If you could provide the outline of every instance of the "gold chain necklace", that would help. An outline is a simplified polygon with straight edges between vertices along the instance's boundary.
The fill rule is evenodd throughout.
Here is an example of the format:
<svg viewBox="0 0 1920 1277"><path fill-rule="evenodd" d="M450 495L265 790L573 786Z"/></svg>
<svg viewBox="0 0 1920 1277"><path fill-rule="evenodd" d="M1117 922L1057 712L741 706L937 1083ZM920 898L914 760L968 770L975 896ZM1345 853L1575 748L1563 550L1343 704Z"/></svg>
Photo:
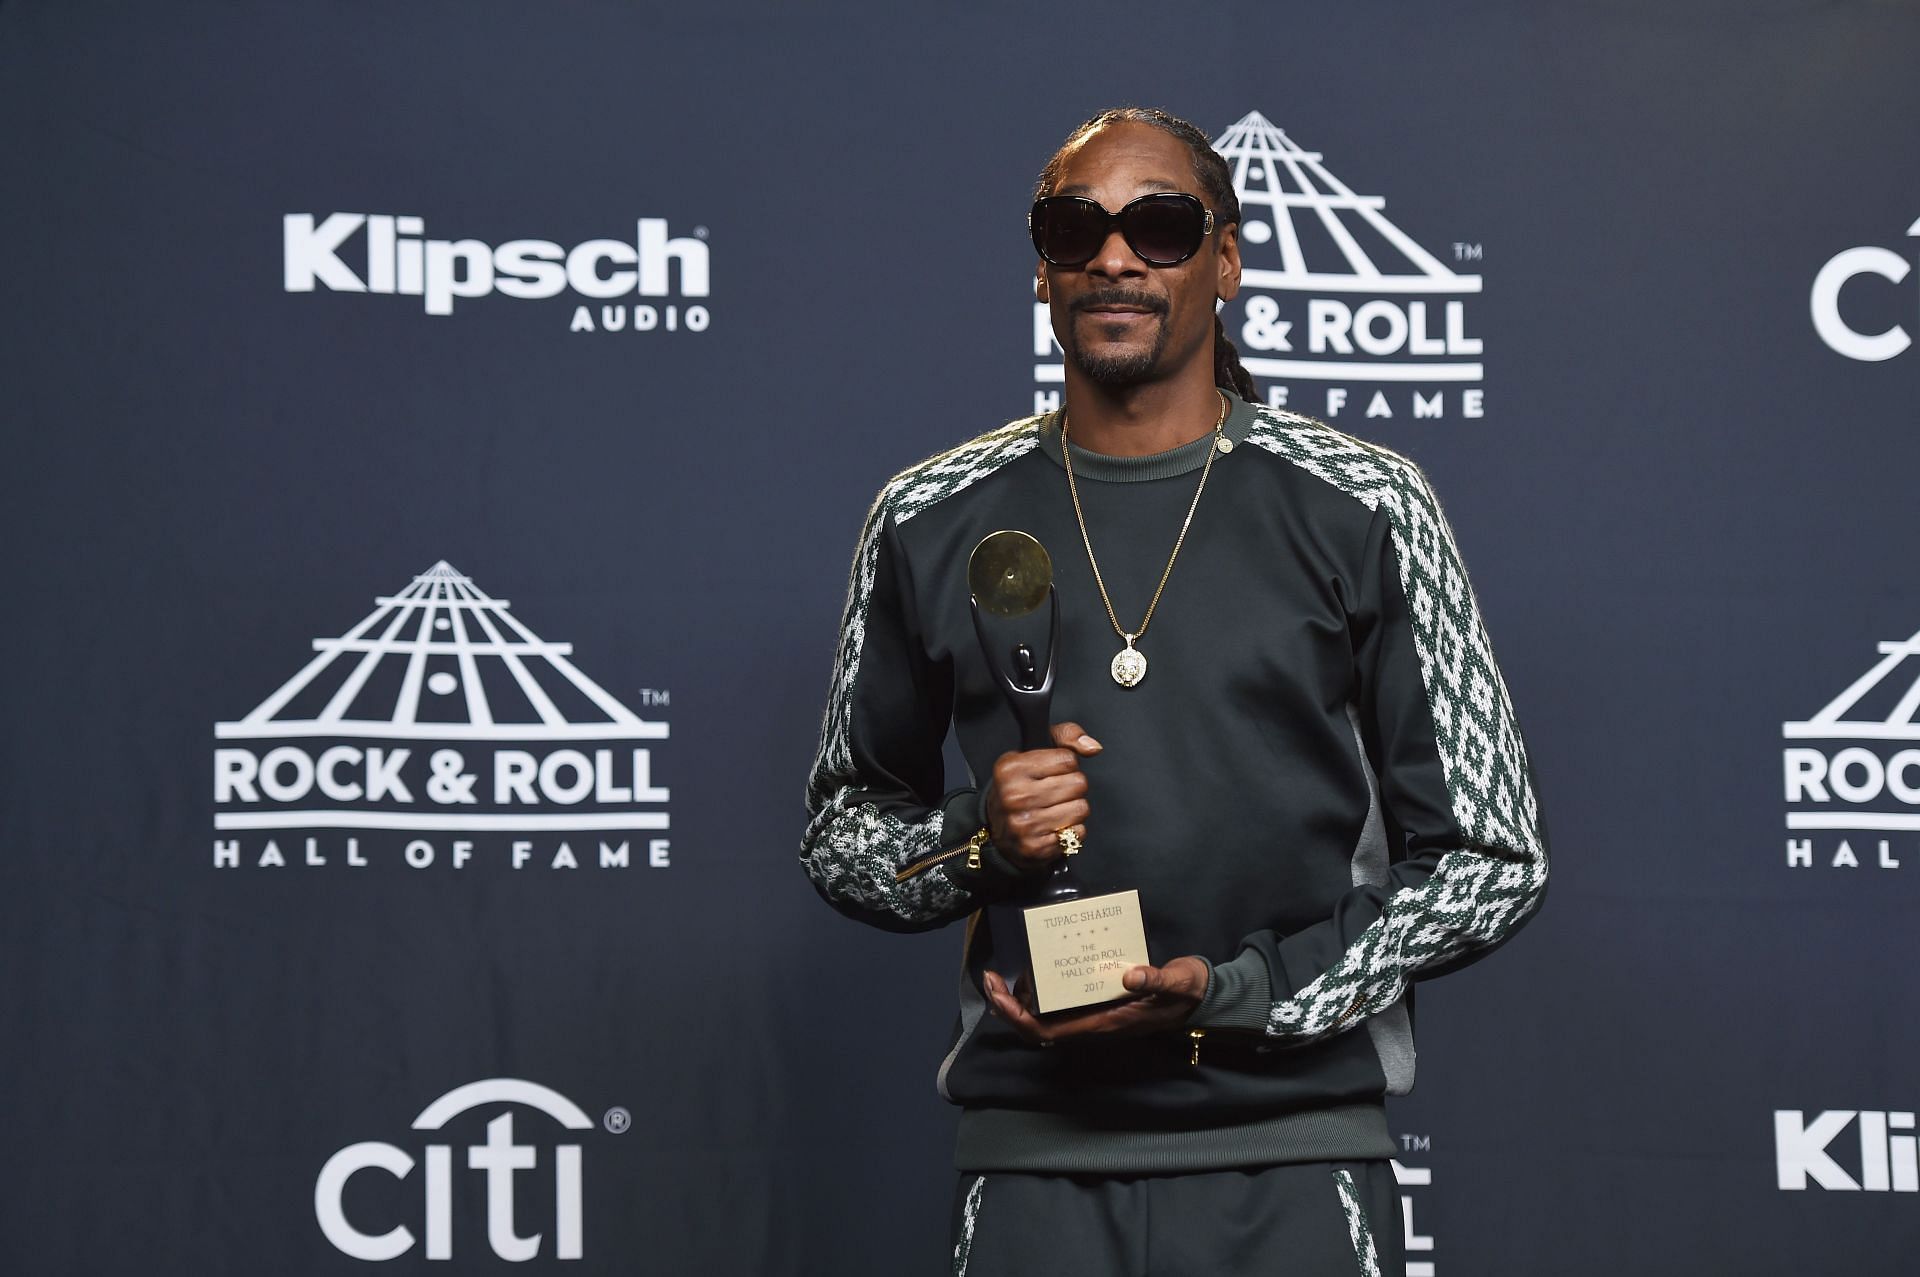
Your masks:
<svg viewBox="0 0 1920 1277"><path fill-rule="evenodd" d="M1215 455L1230 450L1232 443L1224 436L1223 428L1228 409L1228 399L1222 392L1220 413L1213 430L1214 440L1207 453L1198 485L1167 562L1145 614L1136 630L1128 633L1119 622L1094 554L1075 482L1068 439L1068 418L1063 408L1061 419L1061 446L1073 507L1092 571L1111 624L1125 642L1123 649L1115 655L1110 665L1111 676L1122 688L1132 688L1143 680L1147 672L1147 657L1135 647L1135 641L1144 635L1170 575L1205 487Z"/></svg>

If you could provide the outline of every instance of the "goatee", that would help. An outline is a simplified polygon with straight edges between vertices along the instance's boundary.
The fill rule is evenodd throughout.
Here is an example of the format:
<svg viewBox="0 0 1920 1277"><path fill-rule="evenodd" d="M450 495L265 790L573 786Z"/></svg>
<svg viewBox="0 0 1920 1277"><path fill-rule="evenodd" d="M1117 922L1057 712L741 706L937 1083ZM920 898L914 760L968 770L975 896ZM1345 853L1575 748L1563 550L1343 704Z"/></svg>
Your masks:
<svg viewBox="0 0 1920 1277"><path fill-rule="evenodd" d="M1077 321L1067 324L1066 357L1091 381L1102 386L1119 388L1138 384L1150 378L1164 353L1169 337L1166 319L1168 307L1164 299L1145 293L1119 289L1111 289L1079 297L1072 308ZM1159 321L1149 349L1111 354L1091 354L1081 349L1077 319L1079 315L1098 308L1116 306L1134 307L1155 315Z"/></svg>

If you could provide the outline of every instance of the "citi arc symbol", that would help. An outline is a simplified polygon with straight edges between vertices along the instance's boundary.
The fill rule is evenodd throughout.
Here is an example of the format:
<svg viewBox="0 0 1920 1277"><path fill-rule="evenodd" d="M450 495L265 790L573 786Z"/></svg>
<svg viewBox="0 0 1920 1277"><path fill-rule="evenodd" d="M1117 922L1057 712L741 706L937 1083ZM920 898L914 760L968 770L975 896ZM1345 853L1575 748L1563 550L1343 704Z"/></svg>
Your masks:
<svg viewBox="0 0 1920 1277"><path fill-rule="evenodd" d="M416 1245L414 1232L403 1224L377 1234L365 1231L349 1219L345 1205L347 1183L362 1172L378 1170L402 1181L420 1164L411 1152L384 1141L363 1141L343 1147L326 1160L316 1179L313 1199L316 1220L329 1243L352 1258L376 1262L398 1258ZM513 1111L504 1112L486 1122L487 1142L468 1147L465 1168L485 1173L488 1244L499 1258L519 1262L539 1256L543 1234L519 1235L515 1218L516 1172L539 1170L541 1147L515 1142ZM410 1125L416 1131L437 1131L468 1110L495 1104L524 1105L572 1132L590 1129L594 1123L579 1106L551 1088L519 1078L489 1078L458 1087L427 1105ZM554 1254L561 1261L583 1257L583 1177L581 1144L569 1142L552 1147L554 1198ZM425 1146L424 1200L427 1260L454 1258L454 1148L437 1143Z"/></svg>
<svg viewBox="0 0 1920 1277"><path fill-rule="evenodd" d="M242 718L217 724L215 768L216 829L375 829L402 831L665 830L666 810L635 810L637 804L665 804L669 792L651 784L651 750L631 744L667 739L669 724L641 718L571 662L572 644L542 640L513 614L509 600L489 596L443 559L395 594L377 597L374 610L340 637L314 639L315 657ZM566 748L619 742L627 748Z"/></svg>
<svg viewBox="0 0 1920 1277"><path fill-rule="evenodd" d="M1920 633L1906 639L1878 643L1880 659L1809 719L1783 723L1784 740L1822 743L1818 745L1789 745L1784 752L1786 796L1789 804L1820 804L1829 810L1790 810L1786 817L1789 830L1920 831L1920 684Z"/></svg>

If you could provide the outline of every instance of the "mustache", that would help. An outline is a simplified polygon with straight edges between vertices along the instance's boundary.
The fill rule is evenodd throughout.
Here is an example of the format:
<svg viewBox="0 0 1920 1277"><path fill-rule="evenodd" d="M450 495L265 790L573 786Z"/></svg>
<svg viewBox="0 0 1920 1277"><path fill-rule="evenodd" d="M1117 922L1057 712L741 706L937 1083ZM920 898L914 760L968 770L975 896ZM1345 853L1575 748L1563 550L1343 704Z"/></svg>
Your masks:
<svg viewBox="0 0 1920 1277"><path fill-rule="evenodd" d="M1157 314L1166 314L1169 305L1165 299L1143 291L1116 288L1086 294L1075 300L1070 307L1075 312L1083 312L1100 308L1123 307L1138 309Z"/></svg>

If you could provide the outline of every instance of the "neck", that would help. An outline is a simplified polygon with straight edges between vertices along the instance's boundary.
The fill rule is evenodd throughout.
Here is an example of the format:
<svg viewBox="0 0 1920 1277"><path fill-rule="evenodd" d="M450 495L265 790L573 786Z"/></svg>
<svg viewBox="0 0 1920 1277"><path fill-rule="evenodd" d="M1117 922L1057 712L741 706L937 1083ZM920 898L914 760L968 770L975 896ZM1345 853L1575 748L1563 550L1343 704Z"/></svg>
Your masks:
<svg viewBox="0 0 1920 1277"><path fill-rule="evenodd" d="M1115 388L1089 381L1068 362L1065 401L1070 436L1074 444L1089 451L1116 456L1146 456L1179 447L1212 431L1221 417L1222 393L1213 384L1211 366L1202 366L1168 380Z"/></svg>

